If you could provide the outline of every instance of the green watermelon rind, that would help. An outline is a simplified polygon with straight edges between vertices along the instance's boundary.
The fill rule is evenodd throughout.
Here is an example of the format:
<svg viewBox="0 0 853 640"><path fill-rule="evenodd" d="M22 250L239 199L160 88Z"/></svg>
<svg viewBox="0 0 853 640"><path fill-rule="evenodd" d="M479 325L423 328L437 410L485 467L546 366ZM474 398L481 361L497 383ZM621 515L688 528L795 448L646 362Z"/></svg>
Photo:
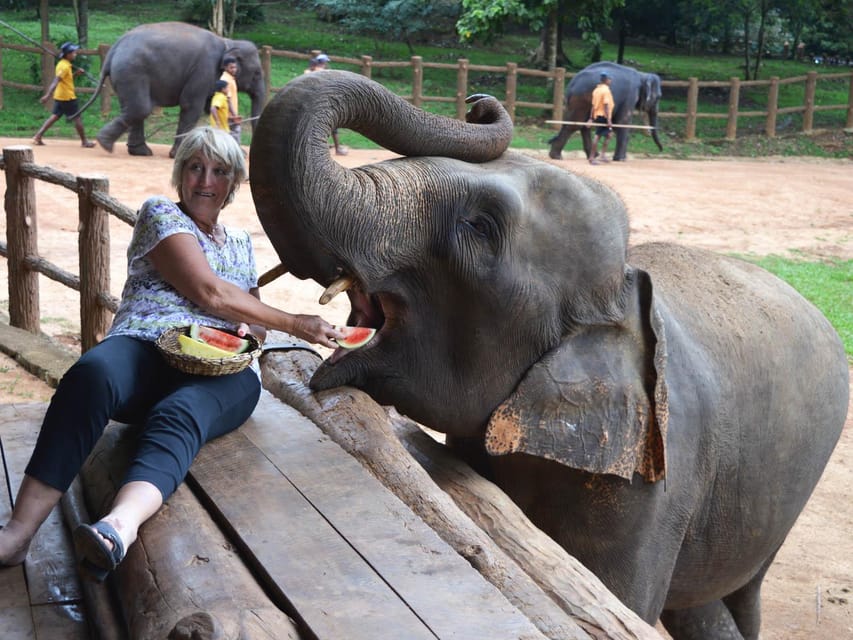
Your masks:
<svg viewBox="0 0 853 640"><path fill-rule="evenodd" d="M196 323L190 324L189 337L236 355L244 352L250 347L250 343L247 339L240 338L222 330L211 327L202 326ZM236 349L229 349L219 344L206 340L203 335L205 330L216 333L212 335L223 335L239 341L239 347Z"/></svg>
<svg viewBox="0 0 853 640"><path fill-rule="evenodd" d="M351 341L346 338L336 340L338 346L347 349L356 349L361 347L368 343L373 338L376 333L376 330L368 327L358 327L338 326L337 329L341 331L360 332L365 332L368 334L363 338L356 341Z"/></svg>

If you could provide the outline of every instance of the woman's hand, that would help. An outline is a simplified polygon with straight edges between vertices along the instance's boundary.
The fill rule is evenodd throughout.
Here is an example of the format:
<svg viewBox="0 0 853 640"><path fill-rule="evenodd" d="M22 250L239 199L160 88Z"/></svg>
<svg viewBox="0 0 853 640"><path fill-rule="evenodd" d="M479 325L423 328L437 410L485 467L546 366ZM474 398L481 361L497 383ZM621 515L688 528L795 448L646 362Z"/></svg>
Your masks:
<svg viewBox="0 0 853 640"><path fill-rule="evenodd" d="M329 348L336 348L337 346L333 339L339 339L344 337L343 333L338 330L333 326L318 316L301 314L293 314L293 328L289 331L292 335L313 343L316 343Z"/></svg>

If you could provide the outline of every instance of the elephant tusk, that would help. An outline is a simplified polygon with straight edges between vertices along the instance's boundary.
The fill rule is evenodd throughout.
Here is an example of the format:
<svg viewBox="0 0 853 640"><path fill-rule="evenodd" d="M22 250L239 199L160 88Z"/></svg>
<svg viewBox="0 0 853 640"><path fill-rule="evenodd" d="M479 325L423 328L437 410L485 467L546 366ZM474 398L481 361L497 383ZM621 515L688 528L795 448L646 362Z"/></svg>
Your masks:
<svg viewBox="0 0 853 640"><path fill-rule="evenodd" d="M353 285L355 281L352 277L345 276L336 280L324 291L319 300L319 304L323 305L327 304L336 296L342 292L348 290Z"/></svg>

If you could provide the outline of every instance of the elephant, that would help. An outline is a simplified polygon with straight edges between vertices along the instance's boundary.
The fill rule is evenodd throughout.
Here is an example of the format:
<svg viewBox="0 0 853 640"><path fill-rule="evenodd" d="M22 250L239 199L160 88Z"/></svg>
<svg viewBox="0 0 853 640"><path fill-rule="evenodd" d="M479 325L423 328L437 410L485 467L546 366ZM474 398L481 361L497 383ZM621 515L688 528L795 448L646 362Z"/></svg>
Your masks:
<svg viewBox="0 0 853 640"><path fill-rule="evenodd" d="M758 637L761 580L816 484L841 432L848 404L848 365L842 342L826 318L787 284L755 265L705 250L663 242L629 246L629 218L619 195L601 183L524 154L507 151L513 130L510 118L493 96L471 96L467 123L424 112L369 79L343 70L296 77L274 96L263 112L250 147L251 191L260 221L287 271L333 290L346 290L351 307L347 324L376 328L372 341L357 350L336 349L314 372L309 385L317 394L349 384L446 436L448 444L494 480L540 528L595 573L614 594L650 624L660 619L674 639ZM326 140L334 127L350 128L402 157L347 169L332 159Z"/></svg>
<svg viewBox="0 0 853 640"><path fill-rule="evenodd" d="M80 111L84 110L96 99L108 77L121 105L121 114L101 128L97 136L98 144L112 153L115 140L128 131L127 150L132 155L153 155L145 140L144 122L156 106L181 106L175 139L169 157L174 157L183 135L196 126L213 91L214 84L222 72L222 62L226 54L238 60L237 87L250 95L252 123L259 115L266 99L266 84L256 45L248 41L226 39L199 27L179 22L163 22L142 25L128 31L110 48L103 65L97 90Z"/></svg>
<svg viewBox="0 0 853 640"><path fill-rule="evenodd" d="M659 150L663 150L656 127L660 100L662 95L660 78L656 74L639 72L633 68L609 62L598 62L587 66L572 77L566 91L565 104L566 110L565 119L572 122L587 122L590 118L592 93L600 79L600 74L605 71L612 77L611 90L614 99L613 124L630 125L635 109L648 115L652 137ZM564 146L573 132L580 128L585 152L589 158L592 144L590 126L563 124L557 135L548 140L550 145L549 158L561 159ZM625 161L631 129L615 127L616 146L613 156L613 161Z"/></svg>

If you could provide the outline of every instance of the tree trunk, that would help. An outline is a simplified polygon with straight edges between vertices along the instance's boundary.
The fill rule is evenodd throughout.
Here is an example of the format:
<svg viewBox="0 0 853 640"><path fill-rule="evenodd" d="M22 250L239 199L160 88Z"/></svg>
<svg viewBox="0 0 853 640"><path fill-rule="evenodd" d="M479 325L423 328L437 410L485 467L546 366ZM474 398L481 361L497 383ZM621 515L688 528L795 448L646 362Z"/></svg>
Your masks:
<svg viewBox="0 0 853 640"><path fill-rule="evenodd" d="M74 13L77 32L78 43L82 48L87 48L88 44L88 0L73 0L72 4Z"/></svg>
<svg viewBox="0 0 853 640"><path fill-rule="evenodd" d="M355 457L455 549L465 557L549 638L638 638L659 639L657 632L624 606L585 568L529 522L506 495L458 460L442 445L425 458L442 468L436 457L457 469L456 476L466 476L467 480L459 481L469 495L455 504L430 478L421 466L415 463L394 433L391 420L386 412L361 391L346 387L313 394L307 384L319 364L319 356L308 349L282 352L267 352L260 358L264 387L312 420L334 441ZM505 548L495 546L494 528ZM469 483L486 488L482 495ZM522 559L514 560L511 555L518 550ZM501 522L488 522L495 517Z"/></svg>
<svg viewBox="0 0 853 640"><path fill-rule="evenodd" d="M213 0L212 6L211 17L209 24L209 29L219 36L225 36L225 19L224 0Z"/></svg>
<svg viewBox="0 0 853 640"><path fill-rule="evenodd" d="M757 48L754 67L752 75L752 80L757 80L759 76L760 66L763 59L766 37L766 24L767 14L769 10L769 6L768 0L761 0L759 4L760 9L759 26L757 36Z"/></svg>

